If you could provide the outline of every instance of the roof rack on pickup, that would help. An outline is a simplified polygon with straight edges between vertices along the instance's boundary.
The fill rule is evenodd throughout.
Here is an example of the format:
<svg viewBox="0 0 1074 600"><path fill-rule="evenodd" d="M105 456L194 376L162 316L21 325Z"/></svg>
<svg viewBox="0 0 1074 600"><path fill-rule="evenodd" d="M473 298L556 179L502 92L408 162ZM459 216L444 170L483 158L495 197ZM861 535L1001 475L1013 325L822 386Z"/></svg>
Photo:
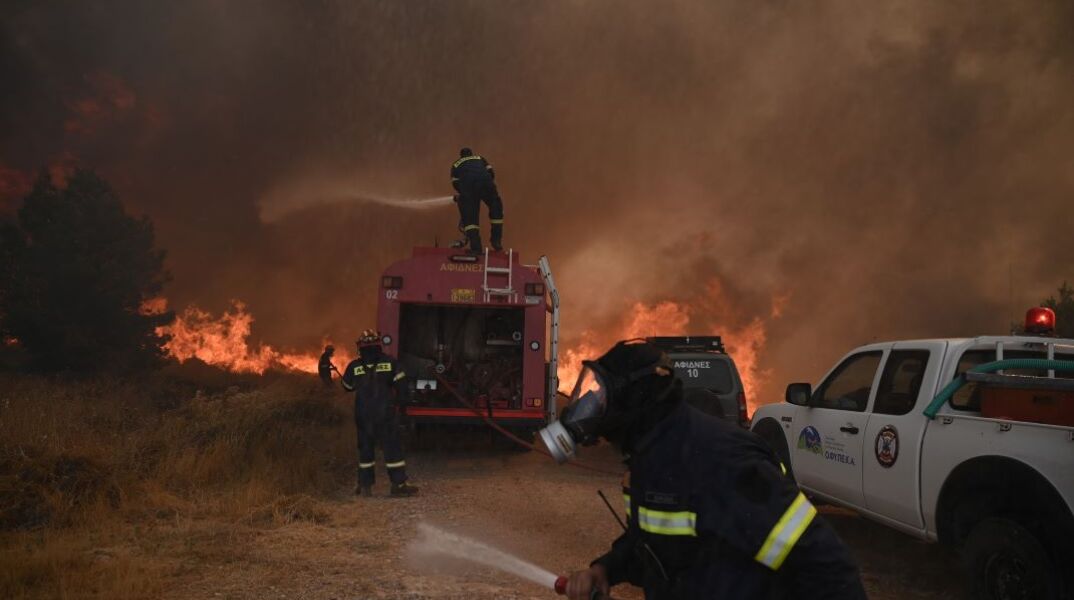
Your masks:
<svg viewBox="0 0 1074 600"><path fill-rule="evenodd" d="M673 352L711 352L726 353L721 336L654 336L645 338L650 343L666 351Z"/></svg>

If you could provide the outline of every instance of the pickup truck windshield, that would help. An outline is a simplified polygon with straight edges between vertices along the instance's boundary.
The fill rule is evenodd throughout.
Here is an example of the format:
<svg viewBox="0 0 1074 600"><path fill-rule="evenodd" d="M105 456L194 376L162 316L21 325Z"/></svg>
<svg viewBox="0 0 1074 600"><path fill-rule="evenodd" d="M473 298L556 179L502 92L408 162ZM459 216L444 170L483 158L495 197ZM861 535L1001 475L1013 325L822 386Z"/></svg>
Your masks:
<svg viewBox="0 0 1074 600"><path fill-rule="evenodd" d="M734 386L730 366L727 361L720 357L711 355L700 354L698 355L676 355L671 357L676 374L683 382L684 388L689 389L701 388L711 390L716 393L721 394L731 393Z"/></svg>

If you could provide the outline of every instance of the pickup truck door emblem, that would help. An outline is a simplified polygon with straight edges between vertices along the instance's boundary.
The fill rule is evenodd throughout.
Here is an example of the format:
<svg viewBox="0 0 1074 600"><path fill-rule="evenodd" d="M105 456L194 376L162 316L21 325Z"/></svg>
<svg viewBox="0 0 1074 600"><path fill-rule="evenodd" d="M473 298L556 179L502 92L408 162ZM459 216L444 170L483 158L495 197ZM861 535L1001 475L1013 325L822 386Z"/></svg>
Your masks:
<svg viewBox="0 0 1074 600"><path fill-rule="evenodd" d="M799 449L804 449L815 454L822 454L822 443L820 433L812 426L807 426L800 433L797 445Z"/></svg>
<svg viewBox="0 0 1074 600"><path fill-rule="evenodd" d="M896 428L890 425L885 425L878 433L875 442L875 453L878 463L885 468L890 468L895 464L898 454L898 434Z"/></svg>

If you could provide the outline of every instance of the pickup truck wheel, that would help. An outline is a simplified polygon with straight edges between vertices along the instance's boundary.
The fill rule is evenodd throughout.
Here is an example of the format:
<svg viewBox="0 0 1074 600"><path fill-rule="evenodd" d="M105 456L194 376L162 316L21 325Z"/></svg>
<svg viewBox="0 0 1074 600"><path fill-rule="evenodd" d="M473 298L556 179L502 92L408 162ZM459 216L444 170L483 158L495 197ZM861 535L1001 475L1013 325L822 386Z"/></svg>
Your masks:
<svg viewBox="0 0 1074 600"><path fill-rule="evenodd" d="M1042 544L1028 530L1012 520L997 518L988 518L976 525L967 538L962 552L970 580L971 597L987 600L1059 600L1061 592L1061 586L1058 574Z"/></svg>

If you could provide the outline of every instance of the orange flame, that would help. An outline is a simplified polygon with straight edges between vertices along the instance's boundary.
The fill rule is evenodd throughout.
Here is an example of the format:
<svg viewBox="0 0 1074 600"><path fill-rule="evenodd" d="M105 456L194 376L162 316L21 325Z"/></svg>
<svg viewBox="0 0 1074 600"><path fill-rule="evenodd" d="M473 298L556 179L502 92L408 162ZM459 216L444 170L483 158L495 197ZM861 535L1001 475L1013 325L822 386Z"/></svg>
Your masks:
<svg viewBox="0 0 1074 600"><path fill-rule="evenodd" d="M746 318L732 313L722 287L717 280L706 285L704 296L690 303L683 303L667 300L650 305L636 301L617 325L599 334L592 330L585 330L576 344L562 351L558 371L561 390L568 394L582 368L582 361L600 356L618 340L661 335L721 335L729 354L734 360L739 371L751 413L759 404L752 393L759 389L771 374L770 370L761 368L759 360L767 340L767 320L761 317ZM768 316L769 320L779 318L790 297L784 294L773 298Z"/></svg>
<svg viewBox="0 0 1074 600"><path fill-rule="evenodd" d="M247 310L244 303L234 300L230 310L217 317L195 306L190 306L177 315L174 323L157 329L158 334L171 336L164 348L167 354L182 363L193 358L230 371L261 374L269 370L294 371L316 373L320 350L309 352L284 352L267 345L251 346L249 339L254 318ZM162 312L166 307L166 300L158 298L147 301L143 306L143 312ZM334 361L338 366L345 365L351 358L337 348Z"/></svg>

